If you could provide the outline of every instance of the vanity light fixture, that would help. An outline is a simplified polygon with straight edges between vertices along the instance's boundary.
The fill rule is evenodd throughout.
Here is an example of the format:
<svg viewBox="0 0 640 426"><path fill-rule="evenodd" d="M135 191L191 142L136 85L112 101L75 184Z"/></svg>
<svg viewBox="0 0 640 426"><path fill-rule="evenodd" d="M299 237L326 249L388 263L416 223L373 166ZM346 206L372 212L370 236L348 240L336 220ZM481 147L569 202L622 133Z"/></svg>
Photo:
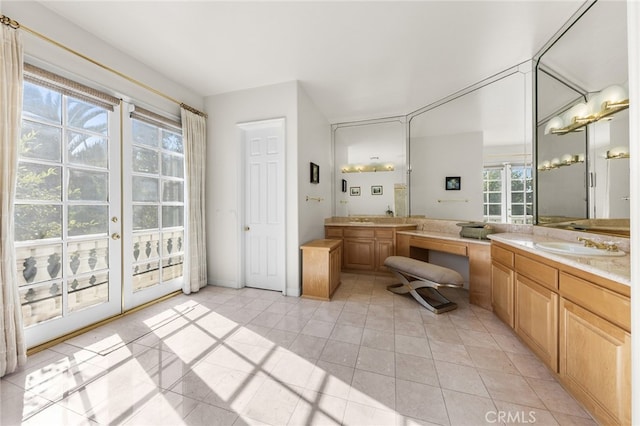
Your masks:
<svg viewBox="0 0 640 426"><path fill-rule="evenodd" d="M579 163L584 163L584 154L565 154L560 157L553 158L551 161L547 160L542 162L538 165L537 170L541 172L546 171L557 169L561 167L568 166Z"/></svg>
<svg viewBox="0 0 640 426"><path fill-rule="evenodd" d="M544 134L554 134L561 135L582 130L588 124L604 119L610 119L611 115L629 107L628 91L620 85L613 85L604 89L600 92L592 96L587 103L579 103L573 106L563 114L552 118L545 127Z"/></svg>
<svg viewBox="0 0 640 426"><path fill-rule="evenodd" d="M370 164L368 165L347 165L341 168L342 173L351 173L374 172L387 172L395 170L393 164Z"/></svg>

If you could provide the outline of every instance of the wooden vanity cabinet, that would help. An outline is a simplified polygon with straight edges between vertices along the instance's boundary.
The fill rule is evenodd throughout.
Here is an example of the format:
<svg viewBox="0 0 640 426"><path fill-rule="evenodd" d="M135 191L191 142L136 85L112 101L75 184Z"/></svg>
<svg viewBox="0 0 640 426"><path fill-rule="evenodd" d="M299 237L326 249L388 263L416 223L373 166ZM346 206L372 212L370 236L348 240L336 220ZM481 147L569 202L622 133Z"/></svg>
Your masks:
<svg viewBox="0 0 640 426"><path fill-rule="evenodd" d="M515 316L514 327L517 334L554 372L558 373L558 308L559 304L558 287L558 269L530 257L516 254L515 259L516 280L515 285Z"/></svg>
<svg viewBox="0 0 640 426"><path fill-rule="evenodd" d="M514 254L510 251L493 243L491 245L491 255L492 259L491 268L491 301L493 312L504 322L513 328L515 319L514 298L515 291Z"/></svg>
<svg viewBox="0 0 640 426"><path fill-rule="evenodd" d="M631 345L630 322L630 298L566 273L560 273L560 318L559 343L560 351L559 368L560 378L567 387L602 424L631 424Z"/></svg>
<svg viewBox="0 0 640 426"><path fill-rule="evenodd" d="M369 272L388 272L388 268L384 266L385 259L396 254L396 233L400 230L410 230L415 229L416 225L379 226L371 225L356 226L325 225L325 238L341 239L343 243L343 259L342 263L344 271Z"/></svg>
<svg viewBox="0 0 640 426"><path fill-rule="evenodd" d="M563 384L590 412L601 424L631 424L631 380L630 287L548 259L494 241L491 246L492 260L492 299L494 311L499 318L514 328L521 340L556 373Z"/></svg>

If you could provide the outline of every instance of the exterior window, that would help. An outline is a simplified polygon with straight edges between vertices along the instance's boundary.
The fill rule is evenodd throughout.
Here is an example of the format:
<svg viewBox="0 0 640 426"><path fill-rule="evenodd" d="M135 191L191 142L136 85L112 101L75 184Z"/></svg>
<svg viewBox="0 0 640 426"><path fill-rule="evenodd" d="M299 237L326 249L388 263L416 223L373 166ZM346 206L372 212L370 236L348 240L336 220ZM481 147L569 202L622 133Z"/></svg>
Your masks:
<svg viewBox="0 0 640 426"><path fill-rule="evenodd" d="M484 220L488 222L523 224L533 224L533 197L531 166L513 165L508 164L501 167L492 167L483 169L484 213Z"/></svg>

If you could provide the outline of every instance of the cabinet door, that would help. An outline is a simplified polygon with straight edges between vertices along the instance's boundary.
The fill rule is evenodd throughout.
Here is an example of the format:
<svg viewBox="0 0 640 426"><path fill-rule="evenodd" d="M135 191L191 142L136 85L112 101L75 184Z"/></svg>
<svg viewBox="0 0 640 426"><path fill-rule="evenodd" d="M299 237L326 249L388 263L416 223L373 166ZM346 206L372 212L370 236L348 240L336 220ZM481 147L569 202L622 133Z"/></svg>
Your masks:
<svg viewBox="0 0 640 426"><path fill-rule="evenodd" d="M516 274L516 309L515 330L522 339L554 372L558 372L558 294L538 284L527 278Z"/></svg>
<svg viewBox="0 0 640 426"><path fill-rule="evenodd" d="M631 424L631 335L622 329L561 297L560 306L560 377L573 393L591 412L601 424Z"/></svg>
<svg viewBox="0 0 640 426"><path fill-rule="evenodd" d="M492 303L493 311L500 319L513 328L514 326L514 272L511 270L497 263L492 263L491 271L492 281Z"/></svg>
<svg viewBox="0 0 640 426"><path fill-rule="evenodd" d="M343 248L344 250L344 268L354 270L363 270L374 271L374 239L345 239Z"/></svg>
<svg viewBox="0 0 640 426"><path fill-rule="evenodd" d="M386 240L382 239L376 241L376 250L375 252L376 258L375 262L377 271L389 271L389 269L384 266L384 262L388 256L393 256L395 252L393 240Z"/></svg>
<svg viewBox="0 0 640 426"><path fill-rule="evenodd" d="M341 280L340 273L341 275L342 246L340 246L334 250L330 252L329 267L330 272L329 281L329 297L331 297L340 284Z"/></svg>

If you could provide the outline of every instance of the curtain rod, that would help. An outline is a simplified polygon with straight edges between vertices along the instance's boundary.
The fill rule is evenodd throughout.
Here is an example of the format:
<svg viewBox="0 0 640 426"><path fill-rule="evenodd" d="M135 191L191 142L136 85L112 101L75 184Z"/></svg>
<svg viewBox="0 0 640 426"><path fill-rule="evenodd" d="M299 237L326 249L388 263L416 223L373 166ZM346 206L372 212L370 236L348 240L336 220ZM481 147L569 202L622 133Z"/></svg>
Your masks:
<svg viewBox="0 0 640 426"><path fill-rule="evenodd" d="M208 118L207 114L185 104L170 96L163 93L156 89L117 70L99 62L48 37L4 15L0 15L0 23L7 25L15 29L21 29L58 47L83 59L88 61L97 66L112 73L157 95L177 104L181 107L193 113Z"/></svg>

